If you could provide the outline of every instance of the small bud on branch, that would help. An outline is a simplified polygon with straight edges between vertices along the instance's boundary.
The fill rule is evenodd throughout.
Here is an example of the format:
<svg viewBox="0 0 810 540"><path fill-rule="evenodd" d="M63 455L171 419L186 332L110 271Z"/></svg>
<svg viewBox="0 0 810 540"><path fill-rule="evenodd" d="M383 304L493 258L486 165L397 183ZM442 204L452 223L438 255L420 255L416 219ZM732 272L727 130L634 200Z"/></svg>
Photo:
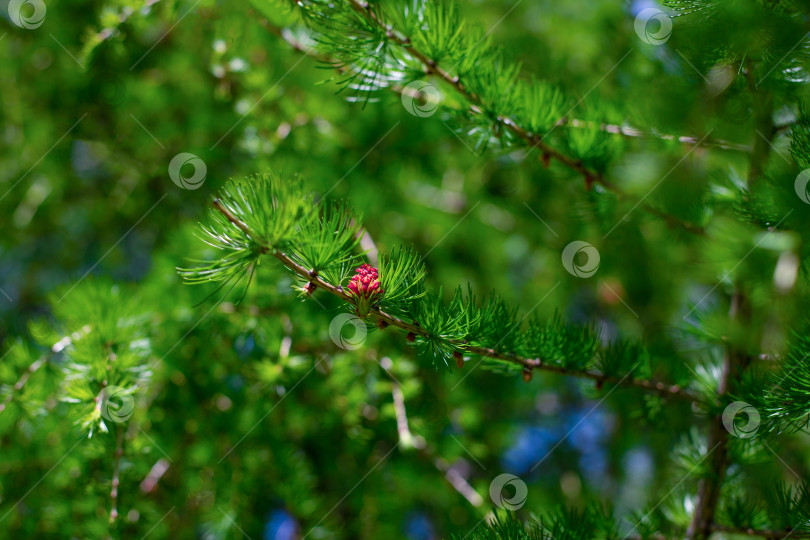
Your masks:
<svg viewBox="0 0 810 540"><path fill-rule="evenodd" d="M351 279L348 288L351 293L357 301L357 313L361 318L366 316L369 312L373 303L380 299L384 292L380 286L378 273L377 269L368 264L363 264L355 270L355 274Z"/></svg>

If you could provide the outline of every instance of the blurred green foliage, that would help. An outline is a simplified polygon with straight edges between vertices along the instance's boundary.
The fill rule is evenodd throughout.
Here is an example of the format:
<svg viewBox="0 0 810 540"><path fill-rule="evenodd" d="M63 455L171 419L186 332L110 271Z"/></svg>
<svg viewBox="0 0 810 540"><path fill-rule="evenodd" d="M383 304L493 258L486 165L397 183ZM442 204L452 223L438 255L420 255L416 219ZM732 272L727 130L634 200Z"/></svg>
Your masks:
<svg viewBox="0 0 810 540"><path fill-rule="evenodd" d="M272 171L280 178L300 177L307 191L331 201L347 201L363 218L363 227L383 254L411 244L424 258L428 286L445 295L468 283L479 299L495 291L523 317L591 323L606 342L620 337L643 342L657 380L692 381L692 388L713 393L728 342L767 359L738 390L772 429L767 449L736 439L719 515L730 523L765 527L795 510L783 492L771 510L751 510L744 504L776 479L791 483L810 474L810 455L802 435L778 437L783 422L806 428L808 381L802 370L789 379L790 410L754 398L779 385L770 362L789 357L791 369L806 359L806 331L809 202L796 196L794 178L807 162L807 120L800 107L806 91L807 2L671 2L672 7L695 12L675 18L671 38L661 47L642 42L633 19L648 4L595 1L459 2L457 12L501 48L505 64L521 64L520 81L535 93L531 128L542 132L558 119L541 115L544 103L587 125L554 127L562 151L577 156L622 189L619 196L555 162L545 169L542 153L498 138L490 121L465 117L465 101L440 84L443 105L426 118L409 113L399 94L388 89L361 96L338 84L344 76L287 43L311 43L299 14L284 1L49 1L41 26L25 30L14 23L3 0L0 34L0 118L3 128L0 149L0 404L0 532L10 538L437 538L472 531L493 509L489 483L502 472L516 473L528 484L525 516L610 499L615 516L661 517L681 533L689 522L702 457L707 412L682 401L538 372L530 384L483 370L437 371L399 333L371 330L361 349L343 351L330 339L330 322L345 306L320 292L304 303L289 274L271 260L224 288L184 286L176 270L219 255L200 240L197 224L226 182ZM592 278L575 277L560 263L564 247L578 239L597 247L601 264ZM208 171L203 184L193 191L174 184L168 172L173 157L184 152L199 156ZM98 392L114 381L135 406L126 422L109 421L98 407ZM734 146L684 144L664 137L626 137L595 128L603 122ZM732 284L744 283L752 315L746 324L728 318ZM517 107L507 87L476 80L488 102ZM411 439L404 439L395 404L401 391ZM475 505L452 483L459 476L482 497ZM697 236L663 219L656 212L706 229ZM796 261L798 277L776 279ZM756 166L761 178L746 188L746 179Z"/></svg>

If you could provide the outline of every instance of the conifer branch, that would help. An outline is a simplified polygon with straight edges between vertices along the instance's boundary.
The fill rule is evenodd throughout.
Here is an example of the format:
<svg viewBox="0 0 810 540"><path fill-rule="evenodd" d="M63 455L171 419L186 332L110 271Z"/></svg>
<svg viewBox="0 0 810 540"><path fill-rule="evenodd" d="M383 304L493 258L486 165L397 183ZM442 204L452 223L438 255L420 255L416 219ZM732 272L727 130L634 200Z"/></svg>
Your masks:
<svg viewBox="0 0 810 540"><path fill-rule="evenodd" d="M702 398L690 390L679 385L665 383L657 381L638 379L627 376L608 375L597 371L581 369L573 369L549 363L540 358L528 358L513 354L497 351L490 348L467 344L453 339L446 340L457 348L472 355L499 360L520 366L529 375L533 370L543 371L592 380L600 387L606 383L620 384L624 386L637 388L666 397L673 396L699 402ZM304 267L296 262L286 253L277 249L272 249L262 244L260 237L223 205L219 199L215 199L212 204L227 220L260 246L261 253L272 255L293 272L308 281L307 292L311 294L315 289L320 288L335 296L354 304L356 299L342 287L334 285L324 280L318 273ZM381 326L394 326L408 332L409 336L429 337L429 333L417 322L409 322L382 310L374 306L369 313L382 322Z"/></svg>
<svg viewBox="0 0 810 540"><path fill-rule="evenodd" d="M750 146L719 139L709 139L692 136L682 136L643 130L635 127L606 123L597 124L586 120L564 117L557 122L556 126L583 129L589 129L596 128L603 132L623 136L630 139L637 138L676 142L689 146L695 146L750 153L752 149ZM270 23L267 19L263 17L259 19L259 24L269 32L287 43L293 50L312 58L319 63L333 67L338 73L343 74L347 70L336 59L319 53L311 47L295 38L290 30ZM418 93L399 85L391 85L391 90L398 94L405 94L415 99L420 97ZM790 126L786 126L780 129L786 129Z"/></svg>
<svg viewBox="0 0 810 540"><path fill-rule="evenodd" d="M723 425L722 412L718 411L714 415L708 436L707 447L716 448L710 460L710 474L699 482L697 500L692 520L687 531L687 539L702 540L710 536L721 489L729 463L728 447L730 435ZM750 191L762 176L772 149L771 138L775 135L773 119L773 97L771 93L758 87L752 76L752 68L753 62L749 60L745 73L749 91L755 98L755 133L753 149L750 156L747 183ZM734 391L744 372L753 361L755 357L738 349L734 344L728 344L724 355L722 371L717 391L721 401L726 394ZM735 283L729 314L729 320L749 323L751 316L749 301L740 283Z"/></svg>
<svg viewBox="0 0 810 540"><path fill-rule="evenodd" d="M582 162L567 155L546 143L543 136L523 128L519 122L508 116L500 114L493 120L529 145L527 152L537 148L541 153L544 165L552 158L583 176L587 190L597 183L621 199L637 203L643 210L664 220L669 227L678 227L697 235L705 235L705 228L664 212L645 202L629 196L601 174L585 166ZM469 111L472 115L484 115L483 103L480 97L468 90L458 76L453 76L435 61L414 47L410 39L402 36L390 26L382 22L369 3L363 0L350 0L350 4L354 10L385 31L387 38L405 49L424 66L424 74L436 76L452 87L471 104ZM714 147L731 150L750 151L748 147L724 141L713 141L702 138L651 133L634 128L602 123L595 126L593 122L563 117L554 126L568 126L580 129L597 127L600 131L631 137L641 137L677 141L690 146ZM262 17L259 22L263 27L286 42L295 50L311 57L343 74L347 72L347 68L338 60L321 54L297 40L283 29L271 24ZM392 90L398 93L407 93L407 89L393 84Z"/></svg>
<svg viewBox="0 0 810 540"><path fill-rule="evenodd" d="M563 117L557 122L555 126L582 129L591 129L595 128L603 132L618 135L632 139L636 138L677 142L687 146L695 146L748 153L752 151L751 146L720 139L710 139L691 136L681 136L653 131L647 131L630 126L606 123L596 123L576 118ZM270 23L267 19L262 17L258 22L263 28L288 44L292 49L313 59L319 63L330 66L340 74L346 73L346 68L334 58L321 54L311 47L297 39L288 28L280 27ZM390 89L400 95L404 94L415 99L420 97L419 93L410 90L400 85L391 85ZM779 129L788 129L788 125ZM481 113L477 108L474 112Z"/></svg>
<svg viewBox="0 0 810 540"><path fill-rule="evenodd" d="M349 0L349 4L357 12L384 31L389 40L406 49L409 54L423 64L426 74L436 76L453 88L470 102L474 113L481 114L483 102L479 96L469 91L459 77L452 75L424 53L414 47L410 39L406 36L402 36L389 25L382 21L366 0ZM539 149L543 154L582 175L589 185L594 182L598 183L611 190L616 189L601 174L585 166L582 162L563 153L543 141L543 136L535 134L520 126L518 122L506 115L497 115L495 119L499 124L535 148Z"/></svg>
<svg viewBox="0 0 810 540"><path fill-rule="evenodd" d="M710 473L700 480L694 514L685 536L690 540L702 540L710 536L721 489L729 463L728 446L730 436L723 423L722 411L717 411L712 419L706 446L715 450L710 460ZM749 87L754 94L760 97L757 108L756 124L765 131L765 135L755 128L757 135L750 159L748 177L748 188L752 188L761 176L770 153L771 145L769 138L773 136L772 107L772 98L770 94L757 90L748 69ZM723 359L723 365L717 391L720 400L727 394L734 391L733 387L738 383L744 370L753 362L752 356L739 350L732 344L728 344ZM751 316L749 302L739 282L732 293L729 320L746 322L750 321Z"/></svg>
<svg viewBox="0 0 810 540"><path fill-rule="evenodd" d="M713 453L708 461L709 466L707 475L699 481L696 505L691 522L687 530L686 538L690 540L703 540L710 535L721 490L730 458L728 450L730 435L723 424L722 409L713 414L707 438L707 448L711 448ZM726 347L720 378L718 383L717 394L721 402L726 395L733 392L743 373L753 360L752 356L739 350L732 343ZM746 296L738 285L732 293L729 319L733 321L749 321L751 314Z"/></svg>
<svg viewBox="0 0 810 540"><path fill-rule="evenodd" d="M728 461L728 451L729 435L723 424L721 414L716 414L711 420L706 447L712 454L708 460L709 465L705 477L699 480L697 498L694 513L686 534L687 540L701 540L708 538L719 498L720 490L724 479ZM723 367L718 389L718 393L721 398L726 394L727 388L734 362L731 351L727 351L724 357Z"/></svg>

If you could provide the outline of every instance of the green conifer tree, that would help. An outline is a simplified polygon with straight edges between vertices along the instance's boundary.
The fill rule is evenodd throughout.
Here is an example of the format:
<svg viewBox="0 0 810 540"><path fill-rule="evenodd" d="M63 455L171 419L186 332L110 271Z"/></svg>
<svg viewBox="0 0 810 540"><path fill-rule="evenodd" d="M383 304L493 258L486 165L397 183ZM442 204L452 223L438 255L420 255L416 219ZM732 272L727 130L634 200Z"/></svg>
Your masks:
<svg viewBox="0 0 810 540"><path fill-rule="evenodd" d="M519 539L810 538L810 447L809 247L804 242L810 221L810 119L804 107L809 78L810 4L796 1L750 0L482 4L418 0L255 0L233 4L108 0L77 15L67 4L9 1L2 114L7 126L0 204L6 217L1 292L8 302L0 364L0 530L14 538L396 538Z"/></svg>

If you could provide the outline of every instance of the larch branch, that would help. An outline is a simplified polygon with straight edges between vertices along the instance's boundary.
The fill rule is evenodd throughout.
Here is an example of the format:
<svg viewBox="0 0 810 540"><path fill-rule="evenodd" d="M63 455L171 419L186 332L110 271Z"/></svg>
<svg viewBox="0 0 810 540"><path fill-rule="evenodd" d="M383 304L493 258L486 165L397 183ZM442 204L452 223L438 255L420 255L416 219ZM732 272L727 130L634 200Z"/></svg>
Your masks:
<svg viewBox="0 0 810 540"><path fill-rule="evenodd" d="M699 395L682 386L655 381L610 375L591 370L567 368L547 362L540 358L527 358L515 354L500 352L489 348L467 344L456 340L447 340L455 347L469 354L503 361L517 365L529 372L536 370L593 380L600 386L606 383L614 383L637 388L666 397L674 396L694 401L703 401ZM350 303L354 304L354 298L342 287L327 282L317 274L293 261L286 253L263 245L261 251L272 255L289 269L312 284L313 288L320 288ZM428 331L415 322L409 322L379 309L373 309L370 314L388 325L397 327L417 336L428 337ZM218 200L214 200L212 204L219 212L248 237L262 245L258 237L254 235L247 225L239 219Z"/></svg>

